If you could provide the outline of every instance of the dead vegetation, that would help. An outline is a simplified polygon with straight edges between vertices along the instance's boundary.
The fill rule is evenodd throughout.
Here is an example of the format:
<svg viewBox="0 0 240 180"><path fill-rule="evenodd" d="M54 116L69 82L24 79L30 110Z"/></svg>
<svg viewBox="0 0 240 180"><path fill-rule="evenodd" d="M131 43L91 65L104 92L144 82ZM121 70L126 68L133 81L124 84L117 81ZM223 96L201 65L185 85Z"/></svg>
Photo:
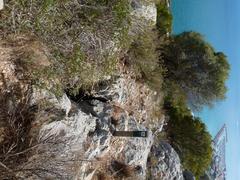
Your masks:
<svg viewBox="0 0 240 180"><path fill-rule="evenodd" d="M18 41L11 41L12 39L8 41L1 41L0 46L0 55L1 53L0 62L0 68L1 72L0 83L0 127L1 131L0 138L0 179L17 179L17 175L22 169L22 164L26 162L32 149L34 149L36 144L34 144L29 135L31 128L31 124L35 119L37 111L37 107L30 104L32 92L32 88L30 79L28 77L28 69L25 69L24 66L25 62L23 56L25 56L28 52L32 50L29 46L31 46L30 39L27 40L23 37L18 39ZM38 68L42 66L37 65L38 62L35 62ZM30 53L34 55L34 51ZM25 44L26 41L29 44Z"/></svg>
<svg viewBox="0 0 240 180"><path fill-rule="evenodd" d="M5 7L0 13L0 36L4 38L11 34L17 35L26 34L32 34L45 44L50 52L49 57L53 65L42 73L38 71L35 72L35 83L39 85L44 85L42 81L43 76L47 76L49 80L55 82L57 78L61 83L56 83L50 89L56 93L60 94L62 90L66 88L71 89L73 93L77 92L79 88L88 88L92 86L100 80L104 79L105 76L110 75L116 70L116 63L119 57L119 49L127 46L129 22L129 2L125 0L120 1L116 0L110 1L106 0L74 1L66 0L62 1L48 0L41 1L35 0L30 1L26 0L6 0ZM44 88L50 88L46 84Z"/></svg>
<svg viewBox="0 0 240 180"><path fill-rule="evenodd" d="M36 107L29 104L31 93L31 89L27 86L24 90L18 85L20 84L16 84L8 88L7 91L0 90L0 107L1 105L0 114L0 125L1 131L0 138L1 136L0 147L0 170L1 172L0 179L10 178L16 178L16 173L21 170L21 165L25 162L28 157L30 151L34 146L31 141L29 134L31 128L31 124L35 119Z"/></svg>
<svg viewBox="0 0 240 180"><path fill-rule="evenodd" d="M114 159L111 163L110 169L114 177L116 177L120 179L128 178L133 176L133 168L132 170L131 166L125 164L125 163L115 160Z"/></svg>
<svg viewBox="0 0 240 180"><path fill-rule="evenodd" d="M26 166L26 163L33 154L40 153L36 151L42 144L37 141L38 131L40 127L34 127L34 134L32 130L33 125L39 116L40 106L31 102L32 99L33 89L32 83L33 81L31 72L36 68L41 69L49 65L49 62L43 48L36 39L34 39L30 36L20 36L16 37L12 36L8 36L7 40L1 40L0 45L0 69L1 73L0 82L0 157L0 179L23 179L27 177L31 174L39 174L48 171L52 173L50 169L30 168ZM27 61L29 57L33 58L30 63Z"/></svg>
<svg viewBox="0 0 240 180"><path fill-rule="evenodd" d="M94 163L95 165L95 169L93 169L94 174L92 179L95 180L126 180L135 179L139 178L136 175L136 168L127 164L123 161L112 159L108 157L109 158L102 158ZM96 165L97 163L97 167Z"/></svg>

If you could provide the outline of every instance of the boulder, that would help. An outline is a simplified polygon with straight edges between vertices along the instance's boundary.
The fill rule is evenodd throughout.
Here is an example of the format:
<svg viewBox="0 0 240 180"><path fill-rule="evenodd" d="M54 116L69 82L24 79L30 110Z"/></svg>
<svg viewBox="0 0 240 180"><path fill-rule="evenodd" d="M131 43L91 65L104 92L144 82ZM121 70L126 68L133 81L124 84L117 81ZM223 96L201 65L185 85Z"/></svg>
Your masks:
<svg viewBox="0 0 240 180"><path fill-rule="evenodd" d="M184 169L183 174L184 180L195 180L195 178L191 171L185 170Z"/></svg>
<svg viewBox="0 0 240 180"><path fill-rule="evenodd" d="M0 0L0 9L1 11L4 7L4 3L3 0Z"/></svg>
<svg viewBox="0 0 240 180"><path fill-rule="evenodd" d="M155 180L160 180L158 179L165 180L183 180L182 169L179 156L169 143L168 143L164 141L160 141L160 142L153 145L151 149L151 153L149 154L148 165L148 171L149 169L148 175L149 175L148 179Z"/></svg>

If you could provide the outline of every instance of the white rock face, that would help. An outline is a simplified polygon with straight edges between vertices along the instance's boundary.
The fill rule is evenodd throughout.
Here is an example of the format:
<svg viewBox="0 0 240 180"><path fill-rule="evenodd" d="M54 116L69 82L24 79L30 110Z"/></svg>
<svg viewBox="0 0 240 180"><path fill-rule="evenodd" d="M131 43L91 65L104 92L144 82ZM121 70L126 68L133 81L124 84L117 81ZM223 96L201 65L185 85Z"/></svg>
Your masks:
<svg viewBox="0 0 240 180"><path fill-rule="evenodd" d="M55 121L48 123L43 123L39 133L37 153L31 157L24 167L31 169L43 169L50 172L40 171L41 178L31 174L32 179L50 178L69 179L78 179L82 180L89 179L93 179L99 171L108 171L112 161L117 160L122 162L133 168L138 180L146 179L147 171L148 168L147 164L149 156L155 156L158 160L156 165L151 167L151 173L154 175L162 174L163 180L170 180L176 178L176 180L182 180L180 160L175 151L167 144L161 143L159 146L153 145L154 137L151 130L147 129L144 125L136 120L134 115L129 115L124 109L119 118L119 122L116 126L111 123L116 106L111 102L105 102L95 99L86 101L82 101L78 104L72 103L66 95L59 99L44 91L40 93L36 91L33 98L35 103L42 99L48 100L53 104L56 111L52 112L55 116ZM111 99L112 101L116 100L119 105L127 100L128 96L126 89L118 90L120 89L115 87L121 87L123 79L121 79L111 86L99 92L98 96ZM116 130L124 130L127 125L127 130L148 130L149 134L147 138L137 138L115 137L110 133ZM30 176L26 173L21 176ZM63 113L59 114L61 109ZM51 117L52 113L47 115Z"/></svg>
<svg viewBox="0 0 240 180"><path fill-rule="evenodd" d="M4 3L3 0L0 0L0 9L1 11L4 7Z"/></svg>
<svg viewBox="0 0 240 180"><path fill-rule="evenodd" d="M153 2L148 1L144 0L130 0L132 9L131 14L131 25L129 29L129 34L134 37L135 36L143 33L144 32L148 32L152 30L155 26L157 22L157 9L155 3Z"/></svg>
<svg viewBox="0 0 240 180"><path fill-rule="evenodd" d="M59 151L55 151L53 155L60 157L64 157L64 161L68 161L76 156L76 158L82 158L88 161L96 161L97 158L108 156L114 159L118 159L119 156L123 156L124 162L132 166L137 166L141 167L138 174L145 178L146 172L146 168L147 158L153 142L153 137L150 130L148 138L121 138L113 137L110 132L111 124L110 125L112 107L99 101L94 101L95 107L94 106L95 118L91 114L87 114L79 110L77 114L71 115L62 120L43 126L40 132L39 139L43 142L54 137L61 137L61 139L64 143L64 147L61 143L58 146ZM82 162L78 174L70 174L68 171L68 176L83 179L87 178L90 174L87 173L91 166L92 162ZM132 130L147 130L144 126L139 125L134 119L129 119L129 123L128 127ZM125 126L125 123L123 119L120 126ZM85 150L84 148L85 144L90 144ZM48 153L53 150L48 149ZM79 157L78 152L82 152ZM113 141L118 142L114 145Z"/></svg>
<svg viewBox="0 0 240 180"><path fill-rule="evenodd" d="M150 158L151 156L152 161L157 161L157 163L148 163L149 170L151 173L151 179L156 180L160 179L163 180L183 180L182 170L180 160L178 155L175 150L171 147L171 145L166 142L162 141L161 142L152 146L151 153Z"/></svg>
<svg viewBox="0 0 240 180"><path fill-rule="evenodd" d="M157 16L157 11L155 3L151 2L147 2L139 0L132 0L131 5L133 9L132 14L132 15L138 17L138 18L142 18L153 24L156 24Z"/></svg>

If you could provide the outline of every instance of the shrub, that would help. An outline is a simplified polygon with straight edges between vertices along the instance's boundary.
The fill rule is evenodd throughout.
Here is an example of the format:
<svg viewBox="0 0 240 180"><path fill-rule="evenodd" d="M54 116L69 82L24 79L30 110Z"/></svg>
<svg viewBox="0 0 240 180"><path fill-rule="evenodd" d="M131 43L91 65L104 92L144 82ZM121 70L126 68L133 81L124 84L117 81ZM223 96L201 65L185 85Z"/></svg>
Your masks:
<svg viewBox="0 0 240 180"><path fill-rule="evenodd" d="M134 169L130 166L122 162L115 160L114 159L111 163L111 167L109 167L113 170L112 171L114 177L122 179L123 178L128 178L132 176L133 176L134 172Z"/></svg>
<svg viewBox="0 0 240 180"><path fill-rule="evenodd" d="M191 112L184 103L178 105L173 107L171 103L166 103L165 107L169 110L167 111L170 118L168 125L168 129L167 131L170 142L179 154L183 165L185 169L189 170L195 174L195 176L199 178L207 169L211 163L212 157L211 136L207 130L205 124L197 117L192 117Z"/></svg>
<svg viewBox="0 0 240 180"><path fill-rule="evenodd" d="M195 109L199 110L203 105L207 105L211 106L216 101L224 99L227 89L225 85L225 81L227 80L230 67L228 63L227 58L222 52L216 52L212 46L204 40L202 36L198 33L194 32L185 32L181 34L174 36L171 42L165 46L164 57L164 64L167 70L166 79L179 88L184 94L190 106Z"/></svg>
<svg viewBox="0 0 240 180"><path fill-rule="evenodd" d="M145 82L152 88L157 91L161 90L162 84L162 74L164 70L163 69L161 63L159 63L160 53L158 50L158 45L157 41L158 39L158 35L156 31L151 29L148 29L139 34L130 46L127 57L126 58L126 64L130 66L131 69L134 73L137 78L137 79L141 79Z"/></svg>
<svg viewBox="0 0 240 180"><path fill-rule="evenodd" d="M180 107L182 103L187 103L185 92L180 88L179 84L176 83L178 82L171 81L167 79L164 79L164 82L163 87L165 100L164 101L168 103L171 102L172 105L175 106L179 106L180 104Z"/></svg>
<svg viewBox="0 0 240 180"><path fill-rule="evenodd" d="M8 87L8 91L0 89L0 107L1 105L0 114L0 169L1 173L0 175L0 179L17 179L17 170L23 163L27 161L27 152L29 152L30 146L30 138L29 134L31 127L31 123L35 120L36 112L36 107L30 105L31 88L28 88L24 90L20 84L16 84ZM5 81L2 78L1 81Z"/></svg>
<svg viewBox="0 0 240 180"><path fill-rule="evenodd" d="M172 31L172 23L173 19L172 15L170 11L166 5L165 3L159 2L157 5L157 27L159 31L160 34L163 35L167 34L168 33L170 34Z"/></svg>

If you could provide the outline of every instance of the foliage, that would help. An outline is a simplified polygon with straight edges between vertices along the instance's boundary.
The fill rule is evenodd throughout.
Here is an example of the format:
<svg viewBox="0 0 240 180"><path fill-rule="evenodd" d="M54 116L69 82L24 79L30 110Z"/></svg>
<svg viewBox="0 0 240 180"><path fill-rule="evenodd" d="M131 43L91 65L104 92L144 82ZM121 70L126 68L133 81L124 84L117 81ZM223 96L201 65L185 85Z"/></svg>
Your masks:
<svg viewBox="0 0 240 180"><path fill-rule="evenodd" d="M164 95L165 100L163 101L170 102L175 106L179 106L177 105L188 102L186 100L186 96L184 92L177 83L169 80L165 78L164 81L163 87Z"/></svg>
<svg viewBox="0 0 240 180"><path fill-rule="evenodd" d="M172 29L172 23L173 19L172 15L170 11L166 5L165 3L161 2L160 1L157 5L157 27L159 31L160 34L163 35L168 34L166 33L171 33Z"/></svg>
<svg viewBox="0 0 240 180"><path fill-rule="evenodd" d="M181 34L174 36L169 44L165 46L164 57L164 63L167 69L167 74L166 79L179 88L183 92L186 97L189 104L195 109L200 109L203 105L207 105L211 106L215 101L220 100L225 98L225 94L227 90L225 82L228 77L228 73L230 68L225 55L221 52L216 52L212 46L206 42L200 34L195 32L185 32Z"/></svg>
<svg viewBox="0 0 240 180"><path fill-rule="evenodd" d="M185 169L189 170L194 173L197 178L204 174L205 171L209 166L211 162L212 158L211 136L207 130L205 124L197 117L193 117L190 110L187 107L185 103L179 104L178 106L174 106L169 102L164 105L168 110L168 114L170 118L167 132L170 140L173 146L179 154L183 165Z"/></svg>
<svg viewBox="0 0 240 180"><path fill-rule="evenodd" d="M159 45L158 44L157 40L159 40L158 35L156 31L151 29L147 29L138 35L130 46L128 53L128 55L126 58L126 64L129 65L132 70L135 74L138 79L142 79L145 82L153 89L157 91L161 90L162 82L162 74L164 71L162 67L162 64L159 62L160 52L157 50Z"/></svg>

